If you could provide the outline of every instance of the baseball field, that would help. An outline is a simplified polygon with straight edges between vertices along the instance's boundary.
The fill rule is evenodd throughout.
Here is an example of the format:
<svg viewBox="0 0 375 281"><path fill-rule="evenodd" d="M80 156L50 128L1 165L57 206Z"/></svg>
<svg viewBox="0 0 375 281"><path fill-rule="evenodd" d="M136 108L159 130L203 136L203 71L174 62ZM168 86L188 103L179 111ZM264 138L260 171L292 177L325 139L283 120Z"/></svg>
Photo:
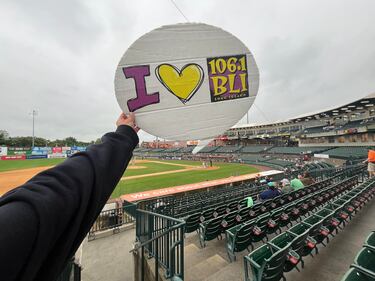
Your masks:
<svg viewBox="0 0 375 281"><path fill-rule="evenodd" d="M126 171L112 194L112 198L116 198L121 195L143 191L194 183L210 180L220 179L238 175L249 174L259 172L256 168L248 165L229 163L213 163L213 167L204 167L201 162L195 161L169 160L160 160L156 159L140 160L135 159L130 162ZM38 173L55 165L63 161L63 159L40 159L38 160L22 160L0 161L0 195L22 184Z"/></svg>

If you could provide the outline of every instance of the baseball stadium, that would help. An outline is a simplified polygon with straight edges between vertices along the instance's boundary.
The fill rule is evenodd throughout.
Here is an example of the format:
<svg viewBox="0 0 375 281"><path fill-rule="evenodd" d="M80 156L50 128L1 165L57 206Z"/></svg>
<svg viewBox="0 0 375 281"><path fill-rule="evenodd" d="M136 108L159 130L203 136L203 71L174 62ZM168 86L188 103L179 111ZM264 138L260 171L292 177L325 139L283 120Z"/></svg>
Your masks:
<svg viewBox="0 0 375 281"><path fill-rule="evenodd" d="M322 1L225 0L191 1L176 0L48 1L22 1L2 0L0 7L0 281L375 281L375 34L374 21L375 1Z"/></svg>
<svg viewBox="0 0 375 281"><path fill-rule="evenodd" d="M217 281L240 280L373 280L375 258L374 205L375 183L364 163L375 144L375 95L371 94L348 104L276 123L253 126L249 125L235 126L202 148L195 141L181 142L156 141L144 142L134 150L133 157L106 205L95 222L75 258L66 267L59 280L213 280ZM0 166L0 192L3 194L22 184L37 174L57 165L74 154L86 151L87 147L2 147ZM302 175L307 175L313 180L303 187L266 200L259 200L270 182L280 183L285 180L304 179Z"/></svg>

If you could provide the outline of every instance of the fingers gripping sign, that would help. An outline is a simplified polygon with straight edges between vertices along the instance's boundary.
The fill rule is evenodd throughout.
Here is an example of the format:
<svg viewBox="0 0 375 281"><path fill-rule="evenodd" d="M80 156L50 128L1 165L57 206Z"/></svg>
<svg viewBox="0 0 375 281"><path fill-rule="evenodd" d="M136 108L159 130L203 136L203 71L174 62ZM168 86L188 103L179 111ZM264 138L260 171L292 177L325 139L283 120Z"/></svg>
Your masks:
<svg viewBox="0 0 375 281"><path fill-rule="evenodd" d="M140 130L136 124L135 119L135 115L134 113L130 113L129 115L124 114L126 113L121 113L116 123L117 126L124 125L126 125L131 127L137 132Z"/></svg>

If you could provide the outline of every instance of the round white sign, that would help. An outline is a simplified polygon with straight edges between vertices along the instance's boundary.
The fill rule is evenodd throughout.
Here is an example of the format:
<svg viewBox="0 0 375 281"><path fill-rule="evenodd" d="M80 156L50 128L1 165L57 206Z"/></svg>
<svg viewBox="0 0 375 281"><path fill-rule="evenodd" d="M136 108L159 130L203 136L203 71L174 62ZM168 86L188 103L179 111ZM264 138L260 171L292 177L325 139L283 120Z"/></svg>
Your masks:
<svg viewBox="0 0 375 281"><path fill-rule="evenodd" d="M213 138L223 133L238 122L249 110L256 96L259 85L259 72L253 56L245 45L233 35L219 28L205 24L187 23L164 26L146 34L134 42L122 57L116 71L115 78L115 91L118 103L124 113L135 112L138 126L145 131L155 136L170 140L193 140Z"/></svg>

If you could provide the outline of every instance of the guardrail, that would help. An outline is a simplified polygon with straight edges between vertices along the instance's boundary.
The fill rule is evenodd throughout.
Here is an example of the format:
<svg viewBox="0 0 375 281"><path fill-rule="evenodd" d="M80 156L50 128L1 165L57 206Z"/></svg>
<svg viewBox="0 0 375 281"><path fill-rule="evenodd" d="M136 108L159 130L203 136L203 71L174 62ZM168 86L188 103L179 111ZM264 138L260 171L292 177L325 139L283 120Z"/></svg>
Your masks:
<svg viewBox="0 0 375 281"><path fill-rule="evenodd" d="M145 262L145 254L149 258L154 258L155 262L154 275L155 281L159 281L159 267L164 269L166 278L173 278L176 280L183 280L184 276L184 230L185 222L181 220L143 210L137 210L136 221L136 236L138 244L131 252L140 251L141 262L140 265L140 280L144 280L146 267Z"/></svg>
<svg viewBox="0 0 375 281"><path fill-rule="evenodd" d="M116 230L117 229L122 225L132 223L135 221L134 217L130 215L130 214L126 212L127 208L127 206L122 207L109 210L103 211L101 212L91 228L89 234L89 238L95 235L96 232L112 229Z"/></svg>

